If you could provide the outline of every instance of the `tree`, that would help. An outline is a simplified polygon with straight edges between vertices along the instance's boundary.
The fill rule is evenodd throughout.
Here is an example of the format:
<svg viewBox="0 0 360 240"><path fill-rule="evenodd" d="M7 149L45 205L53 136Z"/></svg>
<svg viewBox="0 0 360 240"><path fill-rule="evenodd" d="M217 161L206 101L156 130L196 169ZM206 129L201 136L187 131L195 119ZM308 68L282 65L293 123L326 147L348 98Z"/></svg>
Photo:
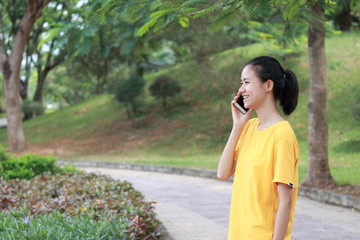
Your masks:
<svg viewBox="0 0 360 240"><path fill-rule="evenodd" d="M37 102L27 99L22 101L22 111L24 115L23 120L25 121L30 119L44 114L45 110L45 109L42 103Z"/></svg>
<svg viewBox="0 0 360 240"><path fill-rule="evenodd" d="M22 124L20 96L20 86L19 77L22 59L25 47L28 41L30 33L35 22L41 15L42 9L47 5L50 0L27 0L26 8L20 21L17 25L13 25L14 29L10 32L2 32L0 43L0 69L3 75L6 101L6 108L8 127L7 125L8 141L8 150L14 152L19 152L25 150L26 146L25 137ZM13 39L10 49L8 44L5 44L6 38L13 38Z"/></svg>
<svg viewBox="0 0 360 240"><path fill-rule="evenodd" d="M37 71L37 83L36 88L33 99L36 102L42 103L43 99L43 91L47 76L51 70L52 70L60 64L65 60L66 52L65 48L60 49L56 47L56 43L58 42L60 37L58 36L51 40L47 47L48 50L43 50L43 46L39 46L41 39L41 35L45 32L50 32L54 29L45 26L54 26L58 21L63 23L70 20L66 13L67 13L68 7L64 4L57 3L50 8L50 6L46 9L47 11L46 15L41 18L33 32L31 39L32 45L28 44L33 47L33 50L36 54L36 61L33 60L35 66ZM58 54L54 54L57 50ZM60 11L57 9L61 9Z"/></svg>
<svg viewBox="0 0 360 240"><path fill-rule="evenodd" d="M328 161L328 147L327 100L325 43L325 36L323 24L324 18L324 10L331 4L337 4L333 1L318 0L306 1L290 0L286 1L272 0L246 1L248 0L220 0L214 1L212 6L201 9L202 4L208 1L197 0L177 1L167 1L161 2L154 0L150 0L140 3L136 1L120 1L108 0L97 13L98 16L114 11L125 12L137 6L139 8L148 8L149 16L149 21L139 29L138 34L142 35L151 29L156 32L162 30L172 22L176 20L184 27L189 26L189 18L197 18L209 13L214 14L215 11L220 10L213 23L209 25L209 30L217 30L233 22L239 12L245 10L253 18L267 18L269 15L273 6L279 6L284 8L284 19L291 20L300 12L310 11L309 29L308 33L309 55L311 74L311 86L309 110L310 111L309 132L309 163L308 174L304 183L305 185L315 187L322 187L328 185L333 186L334 182L331 176ZM359 1L351 0L351 6L359 5ZM154 7L149 9L149 5Z"/></svg>
<svg viewBox="0 0 360 240"><path fill-rule="evenodd" d="M37 83L33 101L42 102L43 98L43 92L47 77L51 71L67 60L76 55L76 48L79 43L73 40L80 34L76 31L83 27L87 19L88 4L86 1L70 0L53 0L43 12L43 16L37 21L31 36L31 40L29 44L36 56L37 57L32 57L32 60L37 72Z"/></svg>
<svg viewBox="0 0 360 240"><path fill-rule="evenodd" d="M143 77L136 74L134 74L124 81L122 81L118 84L116 94L116 98L119 102L124 103L126 109L127 115L129 119L134 120L136 116L138 113L138 106L139 108L138 98L143 92L143 88L145 84Z"/></svg>
<svg viewBox="0 0 360 240"><path fill-rule="evenodd" d="M308 170L306 178L303 184L312 187L322 187L336 185L331 175L328 160L328 125L327 102L327 83L326 68L325 43L325 28L323 22L325 21L324 8L319 1L315 4L310 6L310 10L313 15L309 20L308 39L308 48L311 74L311 78L309 102L309 130L308 145L309 151L308 166Z"/></svg>
<svg viewBox="0 0 360 240"><path fill-rule="evenodd" d="M339 0L337 6L336 4L335 12L329 17L332 17L336 26L337 27L342 31L350 31L352 26L353 18L352 14L351 13L351 0Z"/></svg>
<svg viewBox="0 0 360 240"><path fill-rule="evenodd" d="M157 78L149 88L151 95L159 99L162 99L163 108L165 111L167 104L166 98L169 97L175 96L176 94L180 93L181 89L180 85L177 81L172 79L167 76L164 75Z"/></svg>

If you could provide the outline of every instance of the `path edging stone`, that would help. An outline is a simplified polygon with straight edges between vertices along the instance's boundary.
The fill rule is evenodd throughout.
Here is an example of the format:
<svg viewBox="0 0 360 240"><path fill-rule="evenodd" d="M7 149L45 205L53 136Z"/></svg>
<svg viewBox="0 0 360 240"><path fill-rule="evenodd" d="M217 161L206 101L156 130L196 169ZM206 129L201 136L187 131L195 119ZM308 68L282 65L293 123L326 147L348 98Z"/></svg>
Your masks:
<svg viewBox="0 0 360 240"><path fill-rule="evenodd" d="M124 163L104 162L82 161L76 161L60 160L56 162L61 165L69 163L74 165L78 167L92 167L118 169L122 169L153 172L172 174L183 175L213 179L217 179L216 171L212 170L201 169L195 168L185 168L170 166L158 165L144 164ZM332 204L344 207L355 209L360 211L360 198L354 197L356 196L345 195L324 190L300 186L298 193L301 196L307 197L311 199L326 203ZM233 176L227 180L233 182Z"/></svg>
<svg viewBox="0 0 360 240"><path fill-rule="evenodd" d="M299 195L307 197L311 199L326 203L332 204L344 207L351 208L356 210L360 210L360 198L358 198L354 196L341 194L328 191L320 189L311 188L303 186L302 185L299 189Z"/></svg>

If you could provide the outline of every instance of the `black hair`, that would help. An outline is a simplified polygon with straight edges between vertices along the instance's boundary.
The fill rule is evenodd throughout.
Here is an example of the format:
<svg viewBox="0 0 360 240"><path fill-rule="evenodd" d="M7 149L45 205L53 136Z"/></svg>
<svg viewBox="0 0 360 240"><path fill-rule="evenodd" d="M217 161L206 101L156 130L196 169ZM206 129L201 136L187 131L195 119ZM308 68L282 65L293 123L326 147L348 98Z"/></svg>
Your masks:
<svg viewBox="0 0 360 240"><path fill-rule="evenodd" d="M283 69L279 62L275 58L267 56L261 56L251 60L244 65L247 66L253 66L254 70L261 80L262 82L266 82L268 80L272 80L274 83L274 94L275 100L279 100L280 104L285 115L290 115L295 109L297 105L298 101L299 87L296 75L291 70L287 69Z"/></svg>

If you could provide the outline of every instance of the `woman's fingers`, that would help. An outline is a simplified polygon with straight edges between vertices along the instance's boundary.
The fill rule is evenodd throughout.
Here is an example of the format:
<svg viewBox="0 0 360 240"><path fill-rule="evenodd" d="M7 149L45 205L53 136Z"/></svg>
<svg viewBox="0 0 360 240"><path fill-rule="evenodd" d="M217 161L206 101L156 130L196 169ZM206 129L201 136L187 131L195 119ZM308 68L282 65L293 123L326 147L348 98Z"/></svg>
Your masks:
<svg viewBox="0 0 360 240"><path fill-rule="evenodd" d="M235 103L240 96L241 96L241 92L240 91L236 94L238 95L235 95L233 100Z"/></svg>

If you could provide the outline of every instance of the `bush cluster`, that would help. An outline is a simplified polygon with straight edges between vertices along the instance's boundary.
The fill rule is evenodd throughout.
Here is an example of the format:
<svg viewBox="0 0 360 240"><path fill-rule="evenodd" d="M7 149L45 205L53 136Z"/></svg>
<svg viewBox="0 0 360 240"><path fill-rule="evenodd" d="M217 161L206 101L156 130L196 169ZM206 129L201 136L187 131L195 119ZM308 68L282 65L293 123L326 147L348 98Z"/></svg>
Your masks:
<svg viewBox="0 0 360 240"><path fill-rule="evenodd" d="M38 175L49 173L53 174L62 172L68 170L58 167L55 163L57 159L55 157L47 156L43 156L32 154L25 154L20 157L16 157L12 156L5 152L4 148L0 146L0 177L6 180L11 179L31 179Z"/></svg>
<svg viewBox="0 0 360 240"><path fill-rule="evenodd" d="M127 115L129 119L133 119L140 114L139 111L142 101L139 100L139 98L143 92L143 88L145 84L145 81L143 77L139 75L133 74L135 75L132 75L127 79L119 82L116 89L116 99L120 102L124 104L126 109Z"/></svg>
<svg viewBox="0 0 360 240"><path fill-rule="evenodd" d="M151 202L146 202L142 194L136 191L129 182L116 181L105 176L80 172L69 164L61 168L54 164L57 159L53 157L30 154L26 154L20 157L14 157L5 152L4 148L0 145L0 219L0 235L5 237L1 239L97 239L144 239L153 240L158 239L157 227L159 223L155 216Z"/></svg>
<svg viewBox="0 0 360 240"><path fill-rule="evenodd" d="M181 92L181 87L179 83L175 80L165 75L163 75L159 77L155 79L155 80L149 88L149 90L152 96L156 97L158 99L162 99L162 102L164 111L167 105L167 97L172 97Z"/></svg>
<svg viewBox="0 0 360 240"><path fill-rule="evenodd" d="M66 173L38 176L31 180L17 179L5 181L0 179L0 210L8 212L7 217L9 221L3 221L1 228L2 235L13 234L11 239L23 239L29 228L17 226L20 220L32 225L30 232L37 232L51 233L52 237L45 237L40 239L64 239L56 237L68 235L72 237L66 239L158 239L157 228L159 223L155 216L151 202L146 202L142 194L134 189L130 183L125 181L117 181L102 175L80 172L76 173ZM86 232L94 232L94 228L99 230L95 233L86 236ZM45 222L49 224L38 225ZM0 216L3 220L5 216Z"/></svg>
<svg viewBox="0 0 360 240"><path fill-rule="evenodd" d="M45 111L45 108L42 103L37 102L29 100L25 100L22 104L22 110L24 114L24 120L27 120L37 116L43 115Z"/></svg>

